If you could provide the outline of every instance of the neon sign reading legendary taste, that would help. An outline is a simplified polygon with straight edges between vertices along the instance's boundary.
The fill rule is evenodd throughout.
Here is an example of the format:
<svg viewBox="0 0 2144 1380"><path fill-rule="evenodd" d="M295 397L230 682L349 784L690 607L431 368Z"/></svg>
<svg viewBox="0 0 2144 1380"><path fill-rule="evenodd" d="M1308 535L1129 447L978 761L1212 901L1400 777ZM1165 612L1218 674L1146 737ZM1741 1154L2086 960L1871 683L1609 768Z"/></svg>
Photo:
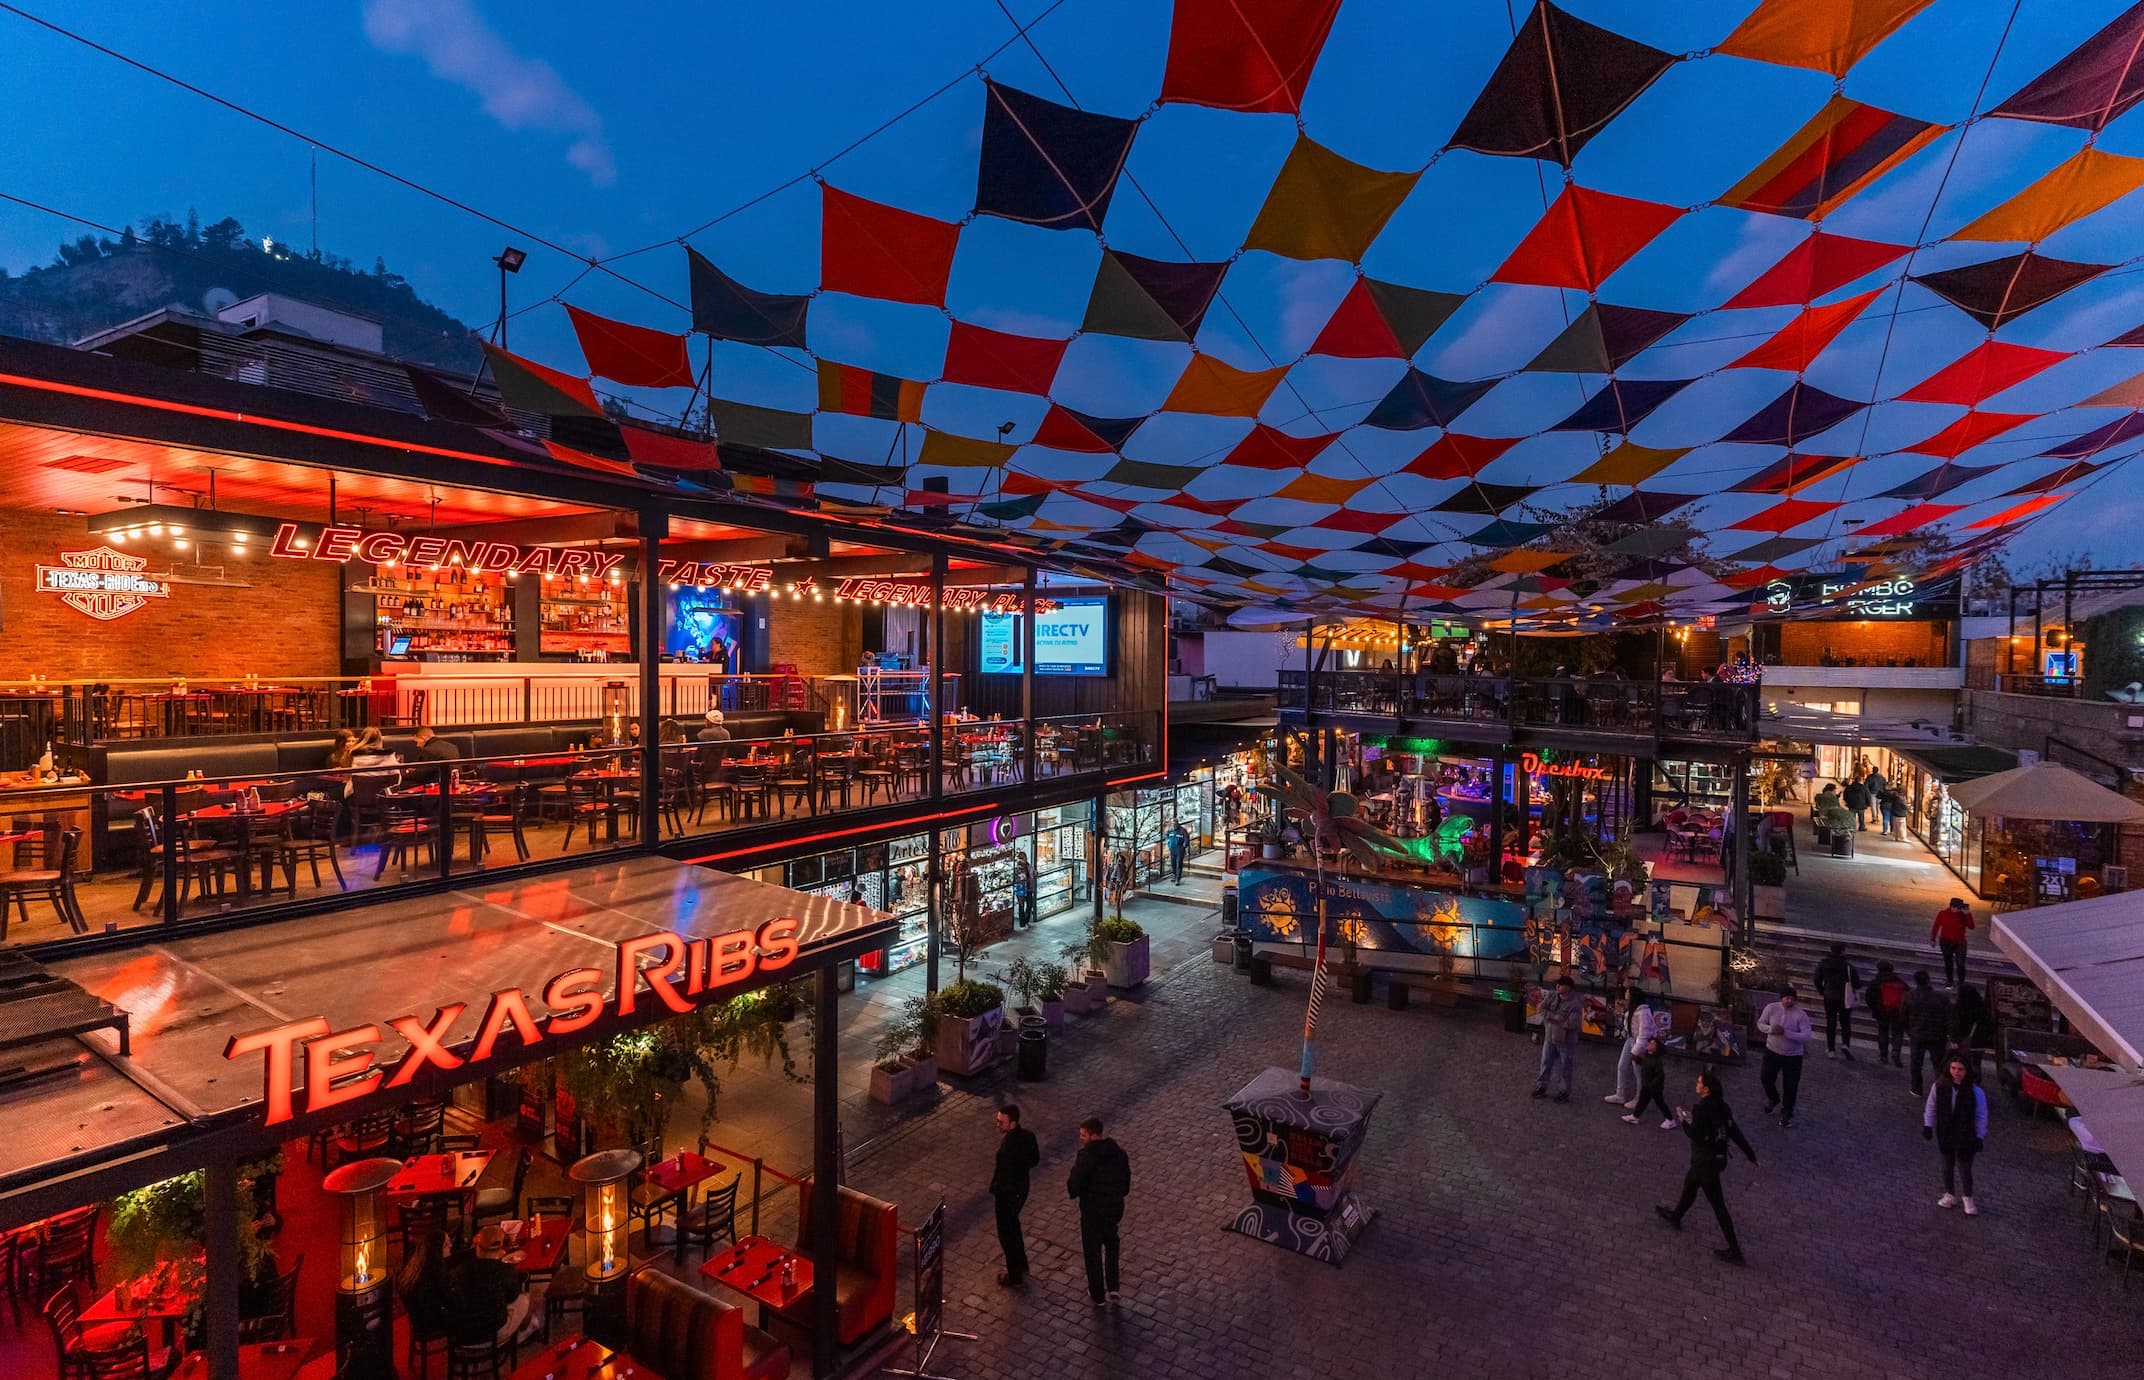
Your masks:
<svg viewBox="0 0 2144 1380"><path fill-rule="evenodd" d="M539 996L548 1014L539 1022L518 986L492 992L467 1056L452 1052L445 1041L469 1005L458 1001L436 1008L429 1021L406 1015L385 1023L410 1046L392 1068L377 1066L374 1047L388 1037L378 1023L337 1030L322 1016L231 1037L223 1054L228 1061L263 1053L265 1126L288 1121L297 1113L295 1071L303 1057L306 1114L358 1100L384 1088L404 1087L428 1066L450 1071L490 1059L509 1030L524 1048L588 1028L604 1016L610 1003L620 1019L634 1014L641 1004L642 988L670 1013L683 1014L755 973L786 968L799 954L799 920L781 917L758 927L688 941L671 934L654 934L619 942L612 997L602 994L603 968L581 967L558 974L545 984Z"/></svg>

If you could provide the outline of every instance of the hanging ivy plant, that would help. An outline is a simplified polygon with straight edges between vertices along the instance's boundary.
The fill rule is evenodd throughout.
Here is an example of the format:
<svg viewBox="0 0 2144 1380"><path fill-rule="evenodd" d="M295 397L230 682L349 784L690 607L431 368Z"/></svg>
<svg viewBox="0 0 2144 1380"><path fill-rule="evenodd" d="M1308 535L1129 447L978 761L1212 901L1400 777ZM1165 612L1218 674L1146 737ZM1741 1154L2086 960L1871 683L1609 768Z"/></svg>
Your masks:
<svg viewBox="0 0 2144 1380"><path fill-rule="evenodd" d="M188 1336L198 1336L203 1322L206 1246L208 1230L205 1177L199 1170L116 1195L110 1204L106 1230L107 1262L121 1279L135 1280L166 1272L195 1299L182 1322ZM236 1233L244 1279L260 1277L268 1254L254 1215L253 1183L263 1175L280 1173L285 1164L280 1150L267 1157L239 1165L236 1199Z"/></svg>
<svg viewBox="0 0 2144 1380"><path fill-rule="evenodd" d="M642 1030L618 1035L562 1053L557 1060L557 1083L572 1097L582 1118L610 1127L636 1146L657 1140L688 1084L697 1082L706 1097L699 1130L704 1137L716 1118L721 1084L717 1065L735 1068L748 1056L779 1065L784 1078L802 1083L789 1043L783 1014L799 1005L799 992L785 982L717 1004L704 1006ZM803 1005L807 1031L812 1027L812 1009Z"/></svg>

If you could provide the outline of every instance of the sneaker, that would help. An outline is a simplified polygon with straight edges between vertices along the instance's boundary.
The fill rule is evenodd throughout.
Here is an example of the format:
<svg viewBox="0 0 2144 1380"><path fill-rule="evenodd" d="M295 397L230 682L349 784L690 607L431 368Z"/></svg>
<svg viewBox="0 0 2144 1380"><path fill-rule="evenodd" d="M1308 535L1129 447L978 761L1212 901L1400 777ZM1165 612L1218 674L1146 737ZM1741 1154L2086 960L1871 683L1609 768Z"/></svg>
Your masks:
<svg viewBox="0 0 2144 1380"><path fill-rule="evenodd" d="M1545 1086L1537 1086L1530 1095L1532 1098L1539 1099L1547 1097L1547 1091Z"/></svg>
<svg viewBox="0 0 2144 1380"><path fill-rule="evenodd" d="M1107 1292L1107 1301L1111 1304L1117 1304L1121 1302L1121 1290L1112 1289Z"/></svg>
<svg viewBox="0 0 2144 1380"><path fill-rule="evenodd" d="M1663 1119L1660 1125L1660 1129L1665 1130L1672 1130L1677 1129L1678 1124L1672 1117Z"/></svg>
<svg viewBox="0 0 2144 1380"><path fill-rule="evenodd" d="M1968 1216L1978 1215L1978 1209L1973 1197L1965 1197L1962 1201L1964 1214Z"/></svg>
<svg viewBox="0 0 2144 1380"><path fill-rule="evenodd" d="M1639 1105L1639 1100L1636 1096L1628 1099L1623 1100L1622 1104L1625 1108L1633 1110Z"/></svg>
<svg viewBox="0 0 2144 1380"><path fill-rule="evenodd" d="M1101 1309L1106 1306L1106 1302L1104 1298L1099 1296L1092 1297L1092 1304L1095 1309Z"/></svg>
<svg viewBox="0 0 2144 1380"><path fill-rule="evenodd" d="M1618 1103L1626 1106L1630 1104L1621 1093L1619 1091L1610 1093L1602 1101L1609 1103Z"/></svg>
<svg viewBox="0 0 2144 1380"><path fill-rule="evenodd" d="M1782 1115L1779 1123L1782 1129L1791 1128L1795 1124L1791 1115Z"/></svg>
<svg viewBox="0 0 2144 1380"><path fill-rule="evenodd" d="M1567 1103L1571 1100L1570 1095L1567 1091L1557 1093L1553 1100L1559 1103Z"/></svg>
<svg viewBox="0 0 2144 1380"><path fill-rule="evenodd" d="M1850 1047L1844 1047L1840 1052L1840 1056L1847 1061L1855 1061L1854 1053Z"/></svg>
<svg viewBox="0 0 2144 1380"><path fill-rule="evenodd" d="M1656 1205L1655 1211L1658 1216L1676 1230L1680 1229L1681 1223L1680 1219L1672 1209L1661 1205Z"/></svg>
<svg viewBox="0 0 2144 1380"><path fill-rule="evenodd" d="M1714 1252L1716 1257L1725 1263L1738 1266L1746 1265L1746 1259L1738 1249L1729 1247L1716 1248Z"/></svg>
<svg viewBox="0 0 2144 1380"><path fill-rule="evenodd" d="M1839 1057L1836 1049L1827 1049L1826 1058L1835 1060Z"/></svg>
<svg viewBox="0 0 2144 1380"><path fill-rule="evenodd" d="M1945 1192L1937 1201L1937 1207L1947 1209L1957 1206L1959 1199L1951 1193Z"/></svg>
<svg viewBox="0 0 2144 1380"><path fill-rule="evenodd" d="M1639 1118L1633 1113L1625 1113L1619 1120L1629 1124L1638 1124Z"/></svg>

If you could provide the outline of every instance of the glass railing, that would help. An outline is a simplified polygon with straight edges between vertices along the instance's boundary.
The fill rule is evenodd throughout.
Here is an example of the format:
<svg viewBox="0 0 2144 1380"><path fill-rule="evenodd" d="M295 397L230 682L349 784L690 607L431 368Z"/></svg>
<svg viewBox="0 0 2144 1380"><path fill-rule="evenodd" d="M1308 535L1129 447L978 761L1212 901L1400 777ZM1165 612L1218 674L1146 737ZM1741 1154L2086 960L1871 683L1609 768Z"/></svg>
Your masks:
<svg viewBox="0 0 2144 1380"><path fill-rule="evenodd" d="M1307 676L1301 671L1281 671L1279 707L1339 714L1650 735L1755 739L1759 686L1741 684L1629 681L1597 677L1512 678L1492 675L1422 673L1409 677L1382 671L1334 671Z"/></svg>

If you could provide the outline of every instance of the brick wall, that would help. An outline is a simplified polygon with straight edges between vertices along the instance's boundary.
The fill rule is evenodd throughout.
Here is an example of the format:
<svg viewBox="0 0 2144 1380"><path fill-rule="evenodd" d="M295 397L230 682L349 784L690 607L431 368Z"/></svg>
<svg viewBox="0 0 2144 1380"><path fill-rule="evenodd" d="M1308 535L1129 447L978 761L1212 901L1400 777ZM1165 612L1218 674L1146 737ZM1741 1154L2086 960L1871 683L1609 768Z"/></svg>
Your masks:
<svg viewBox="0 0 2144 1380"><path fill-rule="evenodd" d="M1923 666L1947 665L1941 627L1931 622L1870 620L1858 622L1788 622L1781 627L1781 664L1797 666L1821 665L1826 648L1841 663L1849 659L1863 665L1905 664L1911 658Z"/></svg>
<svg viewBox="0 0 2144 1380"><path fill-rule="evenodd" d="M862 606L831 601L793 600L769 600L766 606L768 665L791 664L807 675L853 674L860 658L862 639Z"/></svg>
<svg viewBox="0 0 2144 1380"><path fill-rule="evenodd" d="M339 675L338 617L343 566L256 556L240 559L220 557L227 577L249 581L249 588L176 584L169 595L110 623L95 620L36 588L36 565L59 565L59 551L89 549L103 543L88 532L84 519L43 512L0 509L0 646L0 678L41 674L52 678L109 679L182 675L202 679L260 675L320 677ZM151 557L151 570L165 569L171 552L161 545Z"/></svg>

